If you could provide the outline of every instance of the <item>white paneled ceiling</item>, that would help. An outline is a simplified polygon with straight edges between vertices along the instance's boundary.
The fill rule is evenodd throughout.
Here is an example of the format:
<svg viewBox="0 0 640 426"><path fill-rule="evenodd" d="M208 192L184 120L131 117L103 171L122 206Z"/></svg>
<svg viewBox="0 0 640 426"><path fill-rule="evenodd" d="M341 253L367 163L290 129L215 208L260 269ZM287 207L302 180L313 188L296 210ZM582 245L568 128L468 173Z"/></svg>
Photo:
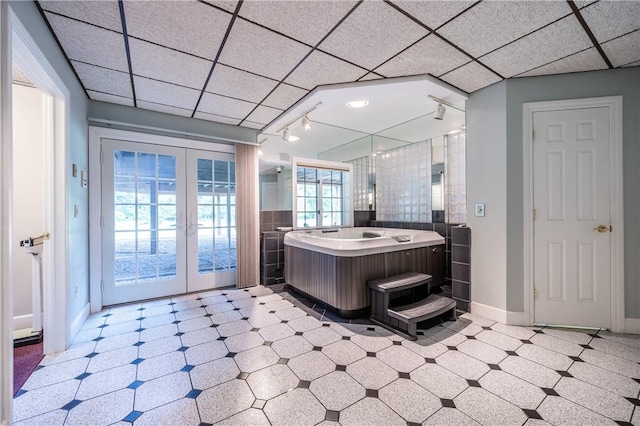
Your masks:
<svg viewBox="0 0 640 426"><path fill-rule="evenodd" d="M320 86L368 81L415 75L428 75L469 93L510 77L566 73L638 65L640 48L640 1L583 0L437 1L388 0L380 1L332 0L275 0L215 1L176 0L162 1L113 0L89 1L36 1L75 73L91 99L263 130ZM395 111L383 114L372 108L350 123L341 111L334 118L326 111L324 119L360 130L368 120L370 129L397 116ZM426 93L404 93L408 105L424 101Z"/></svg>

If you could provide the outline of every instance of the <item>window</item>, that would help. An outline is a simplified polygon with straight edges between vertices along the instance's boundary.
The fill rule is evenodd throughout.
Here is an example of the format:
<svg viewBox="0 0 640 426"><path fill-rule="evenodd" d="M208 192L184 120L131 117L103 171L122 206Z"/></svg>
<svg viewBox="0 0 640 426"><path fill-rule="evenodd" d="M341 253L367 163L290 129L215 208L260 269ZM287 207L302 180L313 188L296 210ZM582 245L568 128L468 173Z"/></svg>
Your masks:
<svg viewBox="0 0 640 426"><path fill-rule="evenodd" d="M294 159L294 176L296 176L296 184L294 188L294 197L296 201L294 208L294 216L296 220L296 228L311 228L322 227L351 226L352 209L349 184L351 171L351 165L342 163L334 163L316 160L302 160Z"/></svg>

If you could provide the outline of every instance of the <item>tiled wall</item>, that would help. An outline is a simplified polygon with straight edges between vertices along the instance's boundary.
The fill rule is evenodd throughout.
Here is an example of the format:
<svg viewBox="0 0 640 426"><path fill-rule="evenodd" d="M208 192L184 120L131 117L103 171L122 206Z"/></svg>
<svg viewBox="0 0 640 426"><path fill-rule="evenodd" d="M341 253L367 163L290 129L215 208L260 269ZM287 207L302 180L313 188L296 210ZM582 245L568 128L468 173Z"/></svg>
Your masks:
<svg viewBox="0 0 640 426"><path fill-rule="evenodd" d="M376 212L367 210L355 210L354 213L354 227L369 227L371 222L371 221L375 220L376 216Z"/></svg>
<svg viewBox="0 0 640 426"><path fill-rule="evenodd" d="M288 210L279 210L277 211L260 211L260 228L261 234L260 257L260 275L261 283L265 285L279 284L284 282L284 246L283 241L285 232L281 231L276 231L278 227L292 227L292 211Z"/></svg>
<svg viewBox="0 0 640 426"><path fill-rule="evenodd" d="M470 294L470 255L471 233L470 228L464 227L451 227L452 267L452 296L457 303L458 310L469 312Z"/></svg>

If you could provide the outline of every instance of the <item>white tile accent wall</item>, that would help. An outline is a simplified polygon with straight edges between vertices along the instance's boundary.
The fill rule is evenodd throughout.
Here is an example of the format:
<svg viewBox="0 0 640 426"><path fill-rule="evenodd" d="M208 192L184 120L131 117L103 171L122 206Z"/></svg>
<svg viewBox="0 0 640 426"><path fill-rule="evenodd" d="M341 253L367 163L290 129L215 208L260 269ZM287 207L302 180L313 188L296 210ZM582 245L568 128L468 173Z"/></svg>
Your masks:
<svg viewBox="0 0 640 426"><path fill-rule="evenodd" d="M387 151L376 156L376 211L377 219L383 221L420 222L431 222L431 139Z"/></svg>
<svg viewBox="0 0 640 426"><path fill-rule="evenodd" d="M446 157L445 162L445 211L448 216L447 223L466 223L467 216L466 197L466 132L456 134L445 136L445 153Z"/></svg>

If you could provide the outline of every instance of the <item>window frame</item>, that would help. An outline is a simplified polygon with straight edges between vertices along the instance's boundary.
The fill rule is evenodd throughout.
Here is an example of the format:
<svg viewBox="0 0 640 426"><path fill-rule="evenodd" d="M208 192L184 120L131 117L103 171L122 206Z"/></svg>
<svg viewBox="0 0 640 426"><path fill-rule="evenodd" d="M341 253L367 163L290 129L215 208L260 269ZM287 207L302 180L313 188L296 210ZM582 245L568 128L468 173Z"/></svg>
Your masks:
<svg viewBox="0 0 640 426"><path fill-rule="evenodd" d="M353 227L353 193L352 177L353 165L349 163L345 163L314 159L296 157L292 157L292 207L293 229L315 229L332 228ZM328 225L322 224L322 185L321 178L318 177L316 198L316 202L319 226L299 227L297 221L297 216L298 212L297 205L298 196L297 191L298 182L297 177L298 167L303 168L312 168L322 170L338 171L343 172L342 179L342 225Z"/></svg>

